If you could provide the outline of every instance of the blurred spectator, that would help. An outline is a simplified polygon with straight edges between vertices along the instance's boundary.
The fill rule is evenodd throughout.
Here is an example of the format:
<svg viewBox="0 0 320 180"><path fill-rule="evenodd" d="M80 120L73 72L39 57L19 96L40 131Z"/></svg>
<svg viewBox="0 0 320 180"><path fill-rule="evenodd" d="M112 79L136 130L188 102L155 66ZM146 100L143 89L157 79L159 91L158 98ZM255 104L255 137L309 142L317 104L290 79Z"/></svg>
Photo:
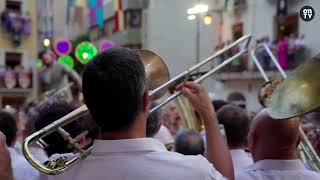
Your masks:
<svg viewBox="0 0 320 180"><path fill-rule="evenodd" d="M33 143L33 144L29 146L29 149L32 154L33 154L34 158L38 160L39 162L43 163L47 161L48 160L48 156L44 150L36 143ZM24 137L26 137L36 132L34 125L35 121L35 119L30 119L32 118L26 120L29 122L26 125L24 133ZM20 114L22 115L19 115L24 117L22 118L27 118L25 114L24 116L24 112L21 111ZM20 144L20 147L22 147L22 144Z"/></svg>
<svg viewBox="0 0 320 180"><path fill-rule="evenodd" d="M283 69L287 69L288 65L288 55L287 51L288 53L287 44L287 37L282 37L279 42L278 45L278 60L280 65Z"/></svg>
<svg viewBox="0 0 320 180"><path fill-rule="evenodd" d="M177 109L175 104L171 102L172 103L169 103L165 106L164 107L162 113L162 123L169 129L171 134L174 136L175 136L178 131L183 128L184 124L182 119Z"/></svg>
<svg viewBox="0 0 320 180"><path fill-rule="evenodd" d="M217 112L217 116L219 123L224 125L225 130L228 144L235 172L239 171L252 164L254 164L250 154L245 151L250 122L247 114L245 110L235 105L226 105L221 108Z"/></svg>
<svg viewBox="0 0 320 180"><path fill-rule="evenodd" d="M186 155L203 155L205 151L204 142L202 138L199 133L192 129L183 129L177 133L175 141L174 150L179 153Z"/></svg>
<svg viewBox="0 0 320 180"><path fill-rule="evenodd" d="M48 125L73 111L75 109L71 106L66 104L62 104L54 103L54 104L44 107L40 112L40 114L38 118L35 123L35 129L38 130ZM43 145L45 146L45 150L47 153L49 157L56 153L60 154L69 153L73 152L74 149L68 147L69 143L66 141L64 139L58 132L55 132L43 138ZM78 121L75 121L63 127L72 137L76 137L78 135L82 132L81 126Z"/></svg>
<svg viewBox="0 0 320 180"><path fill-rule="evenodd" d="M220 99L216 100L213 100L212 103L214 107L216 112L221 108L226 105L229 104L229 103L223 100L218 100Z"/></svg>
<svg viewBox="0 0 320 180"><path fill-rule="evenodd" d="M9 113L4 111L0 111L0 131L3 132L6 137L6 143L8 147L11 158L12 167L13 173L15 180L25 180L26 178L29 180L38 180L40 177L40 173L27 162L23 155L18 152L20 151L14 148L13 148L15 144L16 140L17 127L15 118L10 114Z"/></svg>

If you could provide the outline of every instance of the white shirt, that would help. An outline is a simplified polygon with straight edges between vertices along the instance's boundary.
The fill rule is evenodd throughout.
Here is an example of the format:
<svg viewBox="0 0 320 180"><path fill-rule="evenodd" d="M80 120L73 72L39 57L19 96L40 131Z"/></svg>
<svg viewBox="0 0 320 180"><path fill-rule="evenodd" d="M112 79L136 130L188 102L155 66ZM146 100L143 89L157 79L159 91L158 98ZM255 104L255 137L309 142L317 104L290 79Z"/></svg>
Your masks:
<svg viewBox="0 0 320 180"><path fill-rule="evenodd" d="M300 160L261 160L248 167L247 169L237 174L236 175L236 180L319 180L320 178L320 174L317 173L306 169L303 164Z"/></svg>
<svg viewBox="0 0 320 180"><path fill-rule="evenodd" d="M10 154L12 163L13 175L15 180L39 180L40 176L40 172L38 171L30 165L24 157L24 156L18 153L18 150L8 147Z"/></svg>
<svg viewBox="0 0 320 180"><path fill-rule="evenodd" d="M233 149L229 151L232 159L234 170L236 172L237 172L253 164L253 160L249 153L247 153L242 149Z"/></svg>
<svg viewBox="0 0 320 180"><path fill-rule="evenodd" d="M164 144L169 144L174 142L174 139L169 130L167 127L161 124L160 128L159 129L159 130L154 137L155 138L159 140Z"/></svg>
<svg viewBox="0 0 320 180"><path fill-rule="evenodd" d="M140 138L138 139L110 140L95 140L93 145L92 154L84 160L77 164L70 170L58 176L50 176L49 179L60 180L141 180L199 180L224 179L220 173L202 156L185 156L181 154L167 151L164 145L158 140L151 138Z"/></svg>

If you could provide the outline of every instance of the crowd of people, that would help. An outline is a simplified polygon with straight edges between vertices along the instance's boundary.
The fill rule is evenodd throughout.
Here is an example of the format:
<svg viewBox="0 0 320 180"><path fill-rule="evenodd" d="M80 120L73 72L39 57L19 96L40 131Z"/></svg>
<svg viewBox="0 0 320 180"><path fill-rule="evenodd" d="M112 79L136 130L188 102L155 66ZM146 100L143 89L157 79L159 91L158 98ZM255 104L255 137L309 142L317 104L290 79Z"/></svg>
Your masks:
<svg viewBox="0 0 320 180"><path fill-rule="evenodd" d="M278 41L274 40L273 41L267 36L262 37L256 39L256 46L259 46L265 43L270 49L278 61L281 67L286 70L288 69L292 69L296 67L306 60L308 56L308 44L303 34L297 35L292 33L290 36L284 36L279 38ZM262 48L258 48L256 52L257 58L262 66L266 70L274 70L275 68L274 64L272 63L269 55L266 50ZM248 68L247 59L246 61L247 56L243 56L232 62L225 70L232 71L242 71ZM221 56L219 58L214 64L219 64L223 62L227 58L232 56L239 52L241 47L237 46L232 48ZM230 45L231 41L227 41L216 46L215 51L222 49Z"/></svg>
<svg viewBox="0 0 320 180"><path fill-rule="evenodd" d="M302 119L298 118L282 121L277 121L271 118L265 109L261 110L253 119L249 118L247 109L222 100L211 100L206 89L200 85L192 82L186 82L177 86L176 90L181 92L188 100L203 122L204 129L200 132L187 128L177 107L173 102L149 115L150 108L156 106L155 102L151 103L148 94L146 73L140 56L133 51L126 48L112 48L96 56L85 68L80 83L78 76L72 76L76 87L72 92L74 100L66 102L62 101L57 102L53 101L41 107L27 106L17 112L0 111L0 180L7 180L52 180L67 180L71 179L84 180L117 179L121 180L150 179L156 180L171 179L180 180L185 179L244 180L269 179L296 180L305 179L312 180L320 179L320 175L309 166L300 160L297 153L300 140L299 129ZM92 146L91 154L62 174L54 176L48 176L40 172L29 164L22 154L21 145L22 140L27 136L80 107L84 103L88 107L90 114L63 127L85 149ZM76 156L80 151L60 136L59 132L54 132L30 147L30 151L38 161L50 167L56 167L54 160L62 155L70 159ZM304 128L309 136L318 132L317 128L305 123ZM51 68L54 64L41 54L44 61L50 62L46 68ZM82 86L83 102L80 95L79 86ZM67 77L73 73L61 71ZM50 70L44 77L51 77ZM224 129L225 135L221 133L221 125ZM21 121L25 121L24 125L19 125ZM317 139L312 143L316 145Z"/></svg>
<svg viewBox="0 0 320 180"><path fill-rule="evenodd" d="M305 61L305 59L307 56L308 45L304 35L302 34L298 36L298 35L292 33L290 36L286 36L280 37L278 41L271 41L269 37L267 36L260 38L259 37L256 41L256 46L263 44L265 44L270 48L277 59L281 67L286 70L286 69L290 69L294 68L298 65ZM274 68L274 66L271 62L270 57L264 49L258 49L257 52L257 57L264 68L265 69L269 70Z"/></svg>

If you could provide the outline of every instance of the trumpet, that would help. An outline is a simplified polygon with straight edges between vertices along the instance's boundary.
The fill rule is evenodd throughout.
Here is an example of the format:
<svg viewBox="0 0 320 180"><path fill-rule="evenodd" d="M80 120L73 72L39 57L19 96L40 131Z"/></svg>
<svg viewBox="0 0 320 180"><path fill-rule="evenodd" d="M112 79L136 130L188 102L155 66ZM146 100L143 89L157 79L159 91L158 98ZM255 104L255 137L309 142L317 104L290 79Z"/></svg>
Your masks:
<svg viewBox="0 0 320 180"><path fill-rule="evenodd" d="M91 153L92 146L87 149L83 149L80 144L71 137L70 134L63 129L64 126L72 122L89 113L87 106L83 105L67 115L29 136L24 140L22 150L27 161L38 170L48 175L57 175L66 171L76 163L85 158ZM232 48L239 45L241 43L245 43L244 48L239 52L228 59L227 59L222 63L195 80L193 82L199 83L223 67L239 57L248 51L248 47L251 39L251 35L245 35L236 41L215 53L209 57L188 69L170 80L169 79L169 74L168 69L161 57L150 51L146 50L136 50L136 53L139 54L144 64L148 82L149 95L152 101L162 96L169 87L177 81L183 79L187 80L191 72L208 63ZM55 131L57 131L62 135L64 139L68 141L78 152L76 157L68 161L66 157L62 156L53 163L48 164L54 164L54 166L46 166L41 163L30 154L29 146ZM151 113L160 108L174 99L179 96L182 92L177 92L148 112Z"/></svg>
<svg viewBox="0 0 320 180"><path fill-rule="evenodd" d="M266 83L262 85L258 94L258 98L262 106L267 107L269 107L271 103L271 96L272 96L274 92L283 81L283 80L288 78L285 72L280 65L269 48L266 44L263 44L258 46L251 51L251 56L258 69L262 75L262 76L266 82ZM314 148L311 144L301 127L299 127L299 131L301 139L301 143L299 145L298 149L300 157L304 163L309 163L315 171L320 172L320 160ZM279 79L270 80L262 67L255 54L257 49L259 49L260 48L264 48L270 57L272 61L280 73L282 77L283 78Z"/></svg>

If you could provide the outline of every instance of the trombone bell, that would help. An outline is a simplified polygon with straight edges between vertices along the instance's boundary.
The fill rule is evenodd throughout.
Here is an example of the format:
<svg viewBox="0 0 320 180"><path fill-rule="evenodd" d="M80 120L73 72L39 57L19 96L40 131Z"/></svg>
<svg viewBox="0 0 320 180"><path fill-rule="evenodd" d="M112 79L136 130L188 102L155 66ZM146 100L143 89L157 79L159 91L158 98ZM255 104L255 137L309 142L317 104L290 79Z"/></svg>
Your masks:
<svg viewBox="0 0 320 180"><path fill-rule="evenodd" d="M152 51L146 50L140 49L142 50L136 50L136 53L140 56L142 61L144 65L147 78L147 86L149 91L151 91L168 81L170 78L169 70L161 57ZM167 89L167 88L164 89L156 93L150 95L151 100L155 100L160 98L161 97L166 93Z"/></svg>
<svg viewBox="0 0 320 180"><path fill-rule="evenodd" d="M311 60L300 66L291 76L284 80L281 84L275 91L271 97L270 105L268 108L268 112L271 117L275 119L287 119L298 116L303 115L307 113L317 109L320 105L320 98L319 94L320 84L320 54Z"/></svg>

